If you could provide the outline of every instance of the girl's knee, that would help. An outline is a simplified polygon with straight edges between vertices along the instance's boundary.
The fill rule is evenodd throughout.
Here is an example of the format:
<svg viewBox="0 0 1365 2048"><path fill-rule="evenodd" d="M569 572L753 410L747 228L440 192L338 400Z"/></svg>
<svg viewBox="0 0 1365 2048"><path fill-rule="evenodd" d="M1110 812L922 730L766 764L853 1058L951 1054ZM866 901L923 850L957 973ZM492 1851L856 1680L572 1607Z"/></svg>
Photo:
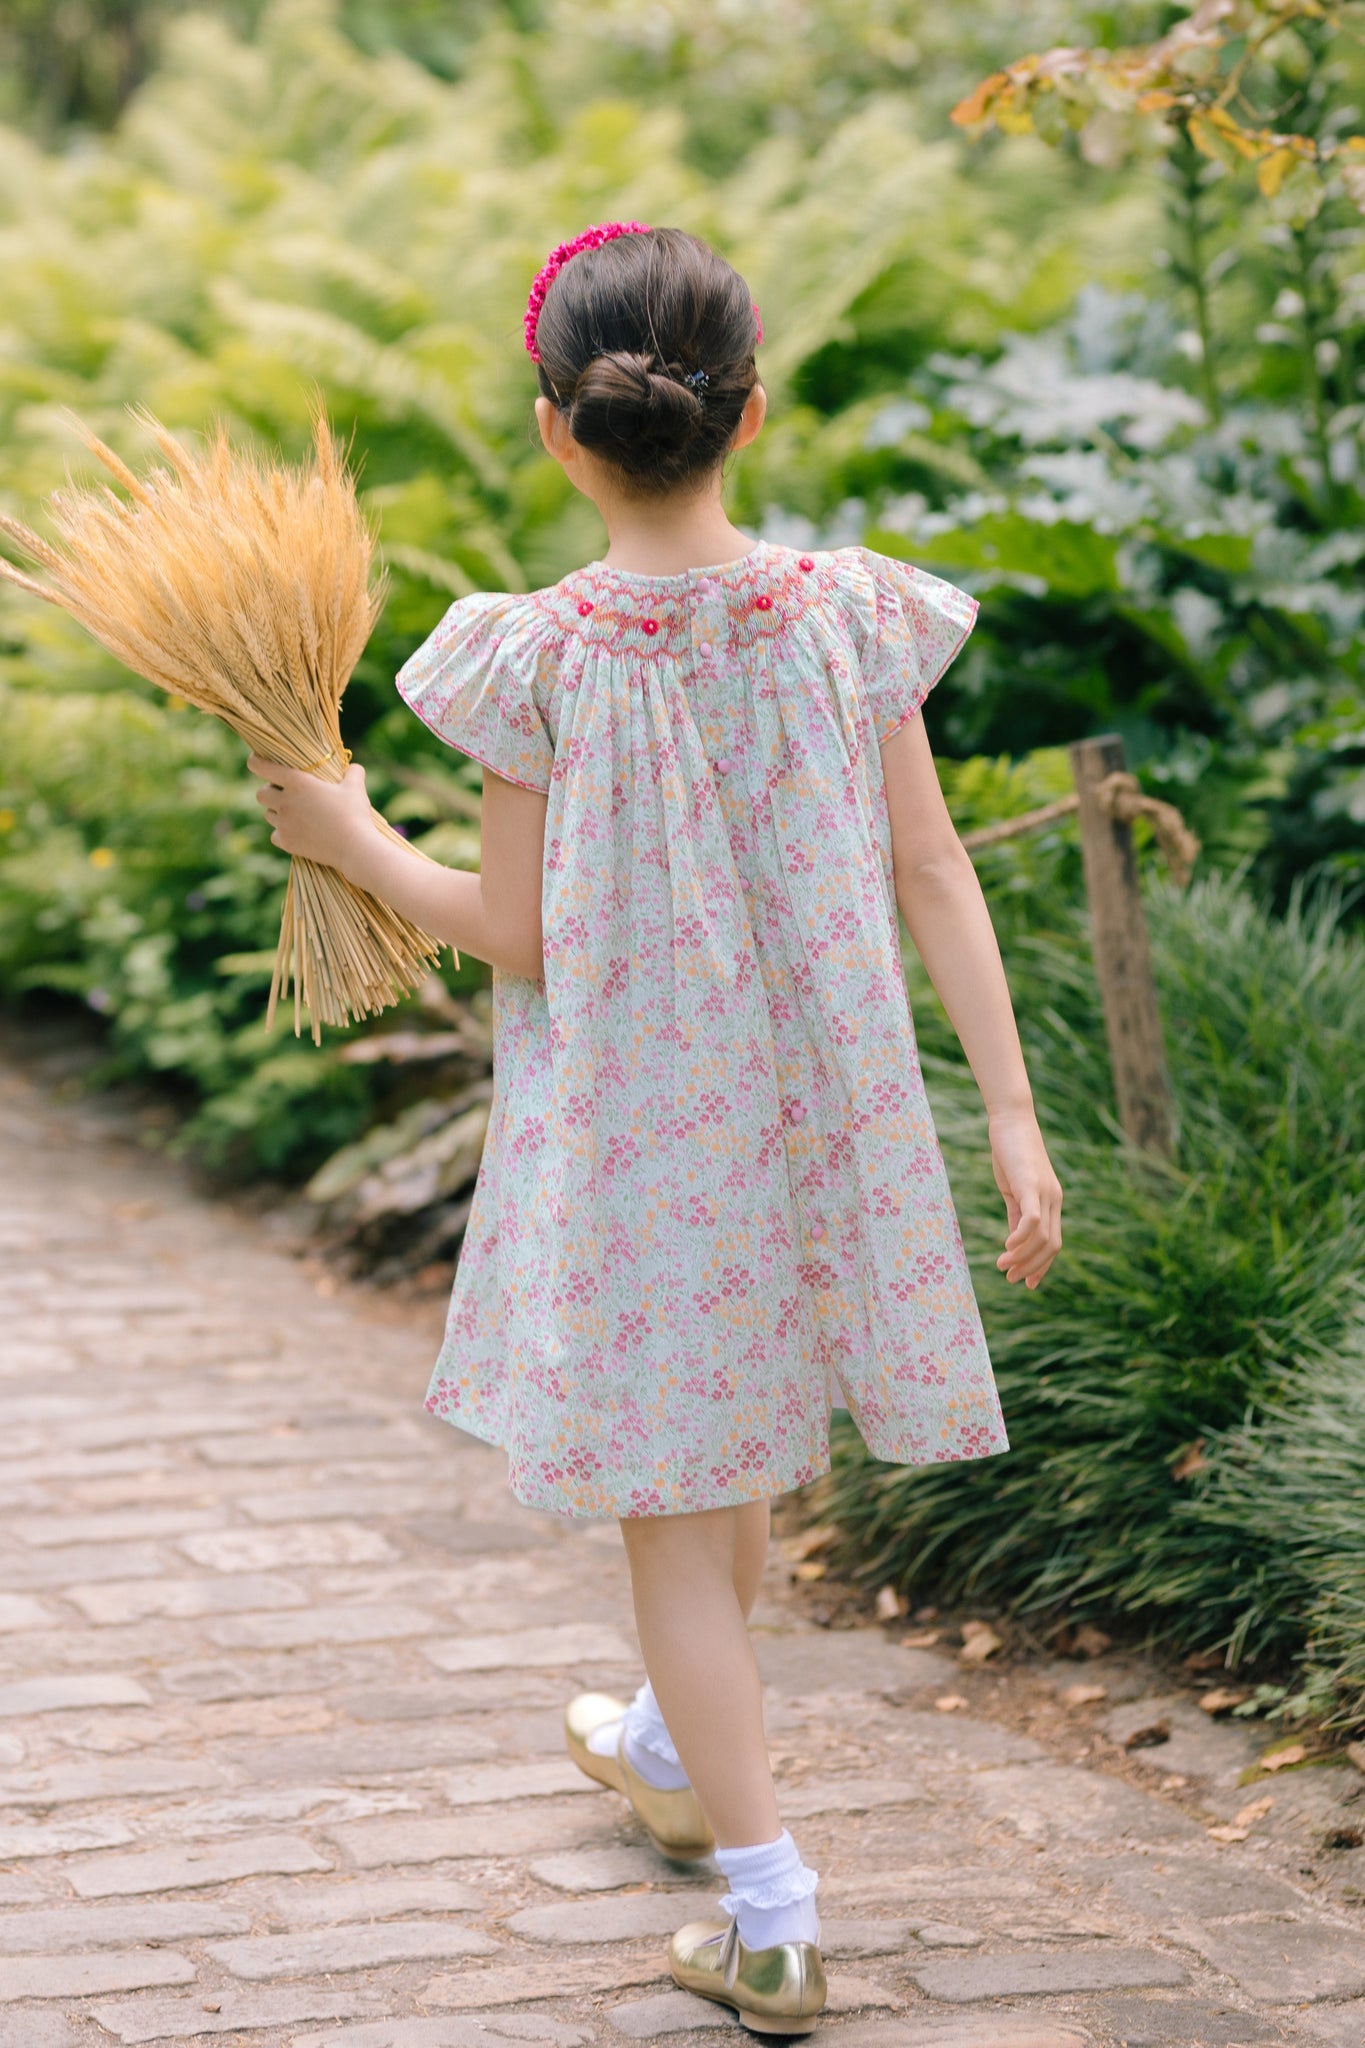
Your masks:
<svg viewBox="0 0 1365 2048"><path fill-rule="evenodd" d="M628 1558L639 1559L661 1556L714 1557L727 1565L733 1555L738 1528L739 1509L727 1507L684 1514L619 1518Z"/></svg>

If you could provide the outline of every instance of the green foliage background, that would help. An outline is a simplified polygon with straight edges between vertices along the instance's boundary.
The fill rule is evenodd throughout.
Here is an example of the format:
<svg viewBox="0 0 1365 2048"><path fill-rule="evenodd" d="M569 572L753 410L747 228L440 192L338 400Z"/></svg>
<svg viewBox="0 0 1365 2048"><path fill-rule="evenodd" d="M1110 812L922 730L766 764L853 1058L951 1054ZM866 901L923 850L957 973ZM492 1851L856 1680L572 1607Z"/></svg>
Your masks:
<svg viewBox="0 0 1365 2048"><path fill-rule="evenodd" d="M347 734L386 809L447 860L478 858L457 802L478 780L396 704L391 677L454 597L480 587L533 588L600 551L598 521L536 450L520 324L528 282L549 246L588 221L626 215L681 224L715 241L747 275L763 310L771 422L726 487L738 522L777 540L868 543L939 569L981 596L982 624L927 711L949 801L964 830L1066 792L1065 740L1117 728L1147 788L1175 799L1203 839L1202 880L1189 899L1156 885L1150 901L1183 1125L1176 1182L1160 1190L1133 1174L1102 1114L1111 1092L1081 917L1079 861L1069 825L981 857L1068 1203L1068 1249L1043 1300L1004 1288L986 1257L999 1223L956 1047L913 959L914 1008L1019 1450L971 1474L875 1474L856 1444L840 1447L841 1508L872 1565L910 1582L926 1569L1033 1604L1092 1599L1246 1648L1301 1641L1307 1604L1363 1612L1349 1514L1319 1518L1318 1564L1286 1561L1294 1479L1278 1522L1245 1504L1265 1488L1264 1415L1304 1416L1299 1473L1318 1469L1326 1386L1357 1386L1359 1094L1346 1089L1365 873L1361 219L1337 189L1260 204L1229 170L1184 151L1121 169L1019 137L967 142L947 114L985 71L1020 54L1017 6L902 0L477 0L274 0L191 10L160 0L23 1L0 24L0 500L24 519L84 456L59 416L70 405L135 466L150 452L124 409L136 400L182 432L224 417L239 440L302 455L314 382L353 448L393 591L346 699ZM388 1108L376 1068L264 1034L261 1015L282 882L231 737L131 680L58 613L0 589L0 984L12 999L55 990L108 1018L109 1072L153 1072L184 1095L187 1142L218 1171L302 1173ZM1337 133L1365 85L1355 50L1309 28L1272 49L1270 85L1287 124ZM1186 9L1044 0L1027 12L1034 45L1155 35ZM1035 1513L1005 1567L987 1527L1002 1483ZM1212 1469L1193 1489L1169 1475L1197 1437ZM1137 1490L1153 1504L1139 1545L1118 1509ZM957 1532L952 1563L926 1537L930 1511Z"/></svg>

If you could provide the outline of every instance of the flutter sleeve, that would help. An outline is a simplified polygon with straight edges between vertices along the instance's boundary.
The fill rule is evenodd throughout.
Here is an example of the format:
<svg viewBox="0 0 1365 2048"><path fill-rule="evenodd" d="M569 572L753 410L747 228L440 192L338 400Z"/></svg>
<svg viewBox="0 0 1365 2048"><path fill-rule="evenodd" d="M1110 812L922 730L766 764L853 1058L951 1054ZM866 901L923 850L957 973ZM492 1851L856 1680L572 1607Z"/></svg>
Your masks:
<svg viewBox="0 0 1365 2048"><path fill-rule="evenodd" d="M957 586L904 562L861 548L854 550L861 575L856 578L858 607L863 634L861 668L864 699L877 740L883 741L918 712L928 694L963 646L977 618L978 602Z"/></svg>
<svg viewBox="0 0 1365 2048"><path fill-rule="evenodd" d="M398 672L395 685L405 702L436 734L454 748L509 781L542 793L549 789L555 748L543 714L550 649L537 611L530 598L502 593L478 593L456 601Z"/></svg>

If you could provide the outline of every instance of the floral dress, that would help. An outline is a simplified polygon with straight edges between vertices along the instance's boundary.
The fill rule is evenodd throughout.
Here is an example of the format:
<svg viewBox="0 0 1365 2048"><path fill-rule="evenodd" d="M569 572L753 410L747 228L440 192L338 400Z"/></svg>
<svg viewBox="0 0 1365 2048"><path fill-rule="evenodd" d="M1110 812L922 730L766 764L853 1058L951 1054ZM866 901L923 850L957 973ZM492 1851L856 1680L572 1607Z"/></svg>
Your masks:
<svg viewBox="0 0 1365 2048"><path fill-rule="evenodd" d="M901 961L880 742L914 715L973 627L975 600L942 580L859 547L804 554L764 541L730 564L665 577L595 563L529 595L482 593L457 601L397 675L400 694L437 734L505 779L546 794L543 982L495 973L495 1089L488 1137L427 1409L508 1451L511 1489L524 1504L579 1518L699 1511L782 1493L828 1469L830 1408L845 1405L874 1455L906 1465L976 1458L1008 1448L988 1353L920 1068Z"/></svg>

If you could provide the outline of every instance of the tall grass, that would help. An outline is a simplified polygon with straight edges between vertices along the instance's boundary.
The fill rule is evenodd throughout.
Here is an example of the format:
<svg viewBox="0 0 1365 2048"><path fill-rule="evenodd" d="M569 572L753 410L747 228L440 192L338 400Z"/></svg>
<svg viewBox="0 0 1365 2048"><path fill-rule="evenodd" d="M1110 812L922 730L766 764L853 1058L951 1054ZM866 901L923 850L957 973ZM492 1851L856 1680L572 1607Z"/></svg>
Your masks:
<svg viewBox="0 0 1365 2048"><path fill-rule="evenodd" d="M960 1063L927 1049L924 1061L1011 1436L1011 1453L982 1463L919 1469L878 1464L848 1426L839 1431L822 1507L849 1538L844 1560L861 1576L1037 1613L1055 1608L1131 1615L1187 1648L1225 1646L1231 1658L1303 1643L1314 1599L1315 1628L1345 1645L1365 1689L1365 1578L1358 1536L1343 1540L1361 1504L1361 1452L1341 1453L1338 1439L1365 1416L1365 1087L1357 1047L1365 1005L1365 947L1342 929L1340 901L1297 893L1282 920L1261 909L1236 878L1210 876L1183 893L1159 884L1148 892L1153 948L1179 1120L1178 1164L1169 1167L1133 1154L1115 1127L1103 1031L1081 915L1011 949L1008 964L1044 1130L1064 1187L1064 1249L1040 1291L1008 1286L993 1265L1004 1230L979 1107ZM1300 1503L1317 1487L1312 1540L1289 1542Z"/></svg>

